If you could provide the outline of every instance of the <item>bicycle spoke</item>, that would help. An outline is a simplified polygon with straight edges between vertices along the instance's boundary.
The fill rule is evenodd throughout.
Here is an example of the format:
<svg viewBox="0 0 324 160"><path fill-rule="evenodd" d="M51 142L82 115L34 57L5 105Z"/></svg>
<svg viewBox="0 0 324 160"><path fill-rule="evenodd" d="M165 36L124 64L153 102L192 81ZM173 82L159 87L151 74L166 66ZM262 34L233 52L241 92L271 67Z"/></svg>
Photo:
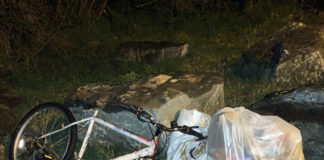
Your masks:
<svg viewBox="0 0 324 160"><path fill-rule="evenodd" d="M55 143L52 145L54 146L59 143L64 139L68 137L70 135L68 135L64 137L59 140Z"/></svg>
<svg viewBox="0 0 324 160"><path fill-rule="evenodd" d="M51 116L49 115L47 115L46 118L45 125L42 131L42 135L46 133L46 129L49 117ZM44 112L45 112L45 111L44 110ZM45 130L45 131L44 132L44 130Z"/></svg>
<svg viewBox="0 0 324 160"><path fill-rule="evenodd" d="M32 121L31 124L30 123L32 131L34 131L35 135L38 135L39 133L39 129L35 127L37 127L35 124L34 125ZM27 128L28 128L28 127L27 126Z"/></svg>
<svg viewBox="0 0 324 160"><path fill-rule="evenodd" d="M54 129L54 127L56 123L58 120L56 119L51 128L51 131L55 130Z"/></svg>

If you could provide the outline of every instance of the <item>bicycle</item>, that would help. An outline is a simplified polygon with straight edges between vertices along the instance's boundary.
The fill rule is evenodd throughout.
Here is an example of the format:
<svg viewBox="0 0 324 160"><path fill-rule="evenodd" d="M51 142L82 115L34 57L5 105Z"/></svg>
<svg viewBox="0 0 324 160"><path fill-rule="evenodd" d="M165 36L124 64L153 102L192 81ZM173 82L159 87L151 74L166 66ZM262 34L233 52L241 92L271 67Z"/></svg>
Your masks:
<svg viewBox="0 0 324 160"><path fill-rule="evenodd" d="M13 133L9 151L9 159L12 160L27 159L44 160L61 159L65 160L74 159L81 160L84 154L90 137L95 123L102 125L143 144L147 146L146 147L137 151L114 158L114 160L125 160L149 158L153 159L163 151L157 151L160 135L164 132L171 132L178 131L195 136L200 140L204 140L208 138L192 129L199 126L178 126L175 121L171 122L171 127L167 127L155 121L151 114L140 107L121 103L120 105L126 108L135 114L136 114L138 120L150 123L157 128L151 141L147 139L101 119L97 118L98 110L95 110L93 116L76 121L71 111L64 105L56 103L46 103L37 106L27 113ZM87 131L82 143L79 153L74 152L76 147L77 135L77 125L85 122L89 123Z"/></svg>

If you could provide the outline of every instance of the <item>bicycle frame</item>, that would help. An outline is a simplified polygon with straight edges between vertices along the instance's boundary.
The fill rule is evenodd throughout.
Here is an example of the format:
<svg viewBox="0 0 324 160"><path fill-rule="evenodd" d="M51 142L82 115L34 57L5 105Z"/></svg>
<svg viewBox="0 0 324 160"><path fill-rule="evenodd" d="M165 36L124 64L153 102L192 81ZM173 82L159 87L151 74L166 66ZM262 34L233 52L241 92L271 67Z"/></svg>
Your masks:
<svg viewBox="0 0 324 160"><path fill-rule="evenodd" d="M88 141L92 133L94 124L97 123L113 130L136 141L141 143L147 146L147 147L142 149L113 159L114 160L131 160L147 156L153 156L157 145L157 139L153 137L153 140L149 140L145 138L130 132L105 121L99 118L97 118L98 110L95 110L94 115L91 117L86 118L72 123L60 129L46 134L38 138L41 139L51 135L66 129L72 126L85 122L89 121L90 122L79 153L77 159L81 160L87 147Z"/></svg>

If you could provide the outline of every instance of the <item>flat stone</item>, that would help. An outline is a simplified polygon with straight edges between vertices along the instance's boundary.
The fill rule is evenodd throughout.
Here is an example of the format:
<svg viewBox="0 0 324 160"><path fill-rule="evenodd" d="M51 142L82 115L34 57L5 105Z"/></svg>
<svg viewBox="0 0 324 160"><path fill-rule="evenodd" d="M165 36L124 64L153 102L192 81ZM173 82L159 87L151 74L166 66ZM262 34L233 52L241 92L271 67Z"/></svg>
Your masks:
<svg viewBox="0 0 324 160"><path fill-rule="evenodd" d="M82 105L87 108L90 107L101 107L104 111L109 112L111 106L108 104L121 102L138 106L151 110L156 114L159 121L168 126L174 118L175 114L181 109L196 109L202 112L211 114L216 113L217 110L224 107L223 79L212 73L200 73L198 74L180 74L158 75L154 75L147 77L128 85L114 86L110 86L106 84L98 83L100 84L90 84L80 87L73 95L66 99L65 103L69 106L78 106Z"/></svg>
<svg viewBox="0 0 324 160"><path fill-rule="evenodd" d="M178 57L182 57L186 55L188 51L188 44L186 43L163 42L162 42L128 42L120 44L119 50L120 58L125 61L132 61L149 63L156 62L166 59L174 58Z"/></svg>

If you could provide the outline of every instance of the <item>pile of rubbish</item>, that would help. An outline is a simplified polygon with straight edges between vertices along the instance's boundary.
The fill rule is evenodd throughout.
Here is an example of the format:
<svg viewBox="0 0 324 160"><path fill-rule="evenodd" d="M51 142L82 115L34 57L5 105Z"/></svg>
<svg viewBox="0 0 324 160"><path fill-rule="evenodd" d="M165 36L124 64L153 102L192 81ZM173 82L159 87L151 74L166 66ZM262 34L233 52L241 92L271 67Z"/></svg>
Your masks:
<svg viewBox="0 0 324 160"><path fill-rule="evenodd" d="M212 116L193 110L181 110L177 122L180 125L195 126L199 126L199 128L195 128L196 131L208 136L208 140L197 141L195 137L191 135L184 134L180 132L175 132L171 133L167 155L167 160L180 160L184 159L193 160L274 160L304 160L304 156L302 148L302 139L300 131L295 127L277 116L263 116L242 107L232 108L227 107L220 110Z"/></svg>

